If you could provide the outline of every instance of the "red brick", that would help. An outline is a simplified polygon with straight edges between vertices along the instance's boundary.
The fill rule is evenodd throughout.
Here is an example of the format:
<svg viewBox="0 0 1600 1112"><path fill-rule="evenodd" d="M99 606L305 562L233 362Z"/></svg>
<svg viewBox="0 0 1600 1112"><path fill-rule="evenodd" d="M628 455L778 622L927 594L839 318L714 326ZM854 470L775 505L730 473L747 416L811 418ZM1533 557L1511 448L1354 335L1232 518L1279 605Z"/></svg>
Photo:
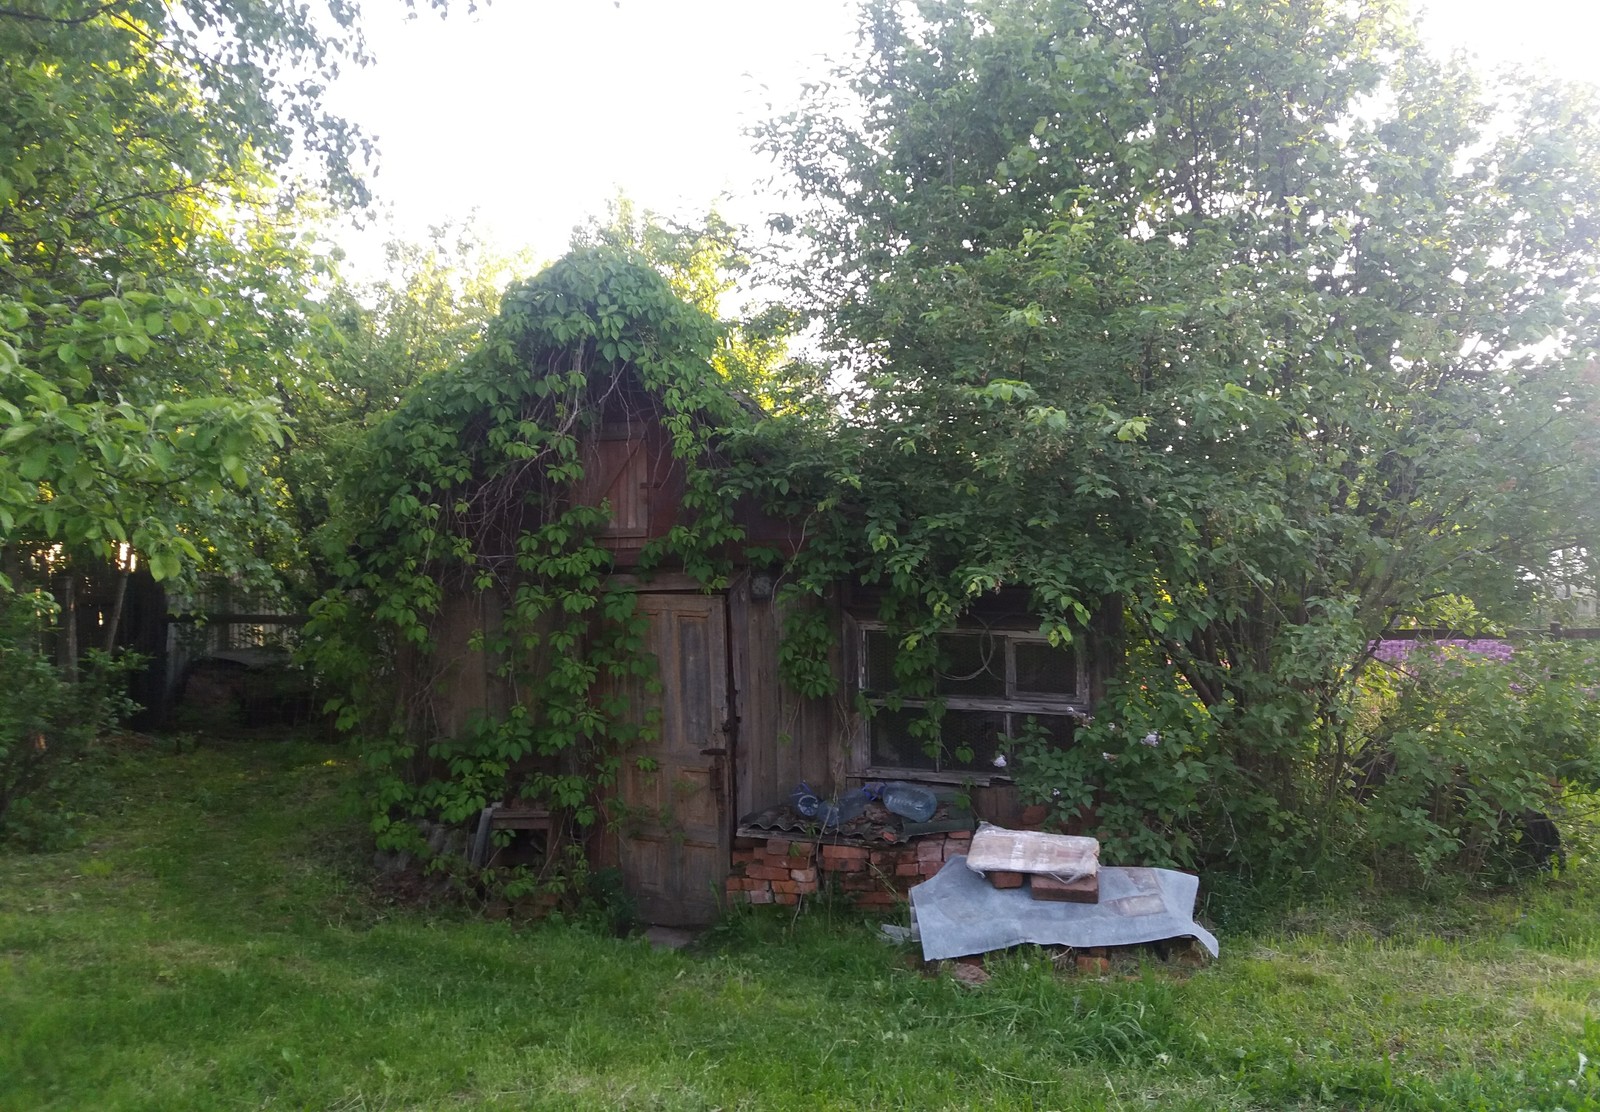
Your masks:
<svg viewBox="0 0 1600 1112"><path fill-rule="evenodd" d="M922 875L922 866L916 862L910 862L897 865L894 872L896 876L905 877L916 877Z"/></svg>
<svg viewBox="0 0 1600 1112"><path fill-rule="evenodd" d="M1036 900L1093 904L1099 901L1099 888L1097 875L1076 878L1068 882L1049 876L1037 875L1031 878L1031 896Z"/></svg>
<svg viewBox="0 0 1600 1112"><path fill-rule="evenodd" d="M866 907L888 907L895 906L901 898L895 893L884 891L873 891L863 893L855 897L854 901L856 905Z"/></svg>
<svg viewBox="0 0 1600 1112"><path fill-rule="evenodd" d="M791 879L797 882L815 884L818 878L817 870L814 868L796 868L790 870L789 874Z"/></svg>
<svg viewBox="0 0 1600 1112"><path fill-rule="evenodd" d="M767 841L764 848L766 853L771 856L787 857L792 843L789 839L773 838Z"/></svg>
<svg viewBox="0 0 1600 1112"><path fill-rule="evenodd" d="M820 866L823 871L831 873L855 873L864 872L867 868L867 862L863 860L824 859Z"/></svg>
<svg viewBox="0 0 1600 1112"><path fill-rule="evenodd" d="M824 860L854 861L865 863L869 857L869 852L865 847L828 844L821 847Z"/></svg>
<svg viewBox="0 0 1600 1112"><path fill-rule="evenodd" d="M927 838L918 841L916 848L916 856L918 861L923 862L933 861L942 862L944 853L943 841L939 839Z"/></svg>
<svg viewBox="0 0 1600 1112"><path fill-rule="evenodd" d="M810 882L805 882L797 881L795 884L797 892L802 895L815 893L819 891L819 884L814 881Z"/></svg>
<svg viewBox="0 0 1600 1112"><path fill-rule="evenodd" d="M763 890L761 891L752 891L748 893L748 902L752 904L768 904L774 902L774 894L769 890Z"/></svg>
<svg viewBox="0 0 1600 1112"><path fill-rule="evenodd" d="M875 866L892 866L898 862L898 852L888 850L875 850L870 853L869 862Z"/></svg>
<svg viewBox="0 0 1600 1112"><path fill-rule="evenodd" d="M792 895L798 893L798 885L792 881L782 880L784 881L776 880L771 883L771 888L775 894L788 894Z"/></svg>
<svg viewBox="0 0 1600 1112"><path fill-rule="evenodd" d="M751 865L746 867L746 876L763 880L790 880L790 870L786 868L767 865Z"/></svg>
<svg viewBox="0 0 1600 1112"><path fill-rule="evenodd" d="M1110 963L1106 957L1091 956L1087 954L1081 954L1076 957L1076 965L1079 972L1087 974L1102 975L1109 973Z"/></svg>
<svg viewBox="0 0 1600 1112"><path fill-rule="evenodd" d="M845 892L856 892L874 890L879 886L878 879L866 874L851 874L841 878L840 885Z"/></svg>
<svg viewBox="0 0 1600 1112"><path fill-rule="evenodd" d="M773 898L773 902L782 905L791 906L796 905L799 901L799 895L792 893L778 893Z"/></svg>
<svg viewBox="0 0 1600 1112"><path fill-rule="evenodd" d="M1005 889L1020 888L1024 882L1024 874L1019 872L1001 871L992 871L986 874L989 881L994 888Z"/></svg>
<svg viewBox="0 0 1600 1112"><path fill-rule="evenodd" d="M960 831L956 832L951 832L946 835L947 842L958 843L970 843L972 836L971 831Z"/></svg>

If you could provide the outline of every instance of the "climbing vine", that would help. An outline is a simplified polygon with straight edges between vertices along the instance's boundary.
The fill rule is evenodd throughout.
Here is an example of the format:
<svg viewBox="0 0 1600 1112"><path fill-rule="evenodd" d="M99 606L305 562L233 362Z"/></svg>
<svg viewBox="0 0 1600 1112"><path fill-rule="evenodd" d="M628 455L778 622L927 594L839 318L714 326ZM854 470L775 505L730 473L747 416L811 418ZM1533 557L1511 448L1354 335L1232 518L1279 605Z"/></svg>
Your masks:
<svg viewBox="0 0 1600 1112"><path fill-rule="evenodd" d="M575 251L533 279L511 287L481 346L456 369L426 379L373 435L352 468L350 505L363 507L361 518L348 523L337 586L313 606L309 649L332 682L339 725L364 739L364 758L377 779L373 824L381 846L400 849L415 841L417 818L463 823L491 800L515 798L568 812L583 826L598 821L628 746L654 732L654 723L629 715L629 692L656 683L634 594L610 578L615 558L599 537L612 507L583 503L584 440L606 422L648 420L663 427L684 482L677 522L642 549L640 570L672 566L710 590L725 582L741 531L718 463L726 433L750 415L715 366L729 339L719 322L680 299L661 275L627 249L602 245ZM464 724L452 718L439 693L469 656L486 661L485 705Z"/></svg>

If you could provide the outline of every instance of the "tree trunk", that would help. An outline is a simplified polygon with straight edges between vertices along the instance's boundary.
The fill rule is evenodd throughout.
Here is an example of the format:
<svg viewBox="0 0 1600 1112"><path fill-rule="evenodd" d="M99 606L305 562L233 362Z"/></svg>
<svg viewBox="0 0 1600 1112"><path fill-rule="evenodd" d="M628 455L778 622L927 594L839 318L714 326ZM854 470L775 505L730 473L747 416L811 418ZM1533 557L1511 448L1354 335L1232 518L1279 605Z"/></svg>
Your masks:
<svg viewBox="0 0 1600 1112"><path fill-rule="evenodd" d="M118 572L111 614L106 624L103 645L104 652L109 655L115 651L120 624L124 608L128 584L132 569L126 567Z"/></svg>
<svg viewBox="0 0 1600 1112"><path fill-rule="evenodd" d="M60 621L61 636L58 645L58 665L68 682L76 682L78 678L78 652L76 586L76 573L69 572L62 577L62 587Z"/></svg>

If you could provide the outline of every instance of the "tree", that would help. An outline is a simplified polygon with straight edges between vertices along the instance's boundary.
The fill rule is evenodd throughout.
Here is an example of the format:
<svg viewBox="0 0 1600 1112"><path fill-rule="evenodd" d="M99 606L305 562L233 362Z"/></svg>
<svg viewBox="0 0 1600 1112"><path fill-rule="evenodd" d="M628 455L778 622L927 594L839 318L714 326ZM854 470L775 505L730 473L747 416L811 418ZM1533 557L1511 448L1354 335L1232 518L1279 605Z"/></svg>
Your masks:
<svg viewBox="0 0 1600 1112"><path fill-rule="evenodd" d="M231 492L251 487L284 434L272 383L288 372L318 309L306 296L318 263L294 225L298 215L279 179L296 169L314 172L331 204L359 207L368 196L359 174L371 148L355 127L321 108L322 83L344 62L366 62L354 3L330 3L325 10L241 0L138 0L123 6L59 0L27 0L0 13L0 285L0 540L116 556L130 549L161 579L238 539L225 504Z"/></svg>
<svg viewBox="0 0 1600 1112"><path fill-rule="evenodd" d="M341 501L341 484L364 466L367 432L401 405L406 395L426 379L458 364L483 341L485 330L498 311L503 290L513 277L536 269L526 253L503 257L488 248L472 221L433 227L424 243L391 239L385 246L386 276L366 284L337 279L317 305L321 327L293 375L277 380L276 394L292 433L273 461L270 518L286 523L277 564L287 570L285 587L304 603L333 586L330 555L342 551L350 508Z"/></svg>
<svg viewBox="0 0 1600 1112"><path fill-rule="evenodd" d="M809 465L826 489L791 508L816 515L820 532L802 588L846 572L882 584L907 643L949 622L978 595L1002 584L1027 585L1047 630L1067 639L1113 599L1139 652L1115 714L1170 733L1174 762L1210 786L1193 800L1213 821L1207 852L1293 851L1339 807L1352 756L1348 694L1380 630L1429 617L1442 598L1464 599L1487 616L1518 613L1557 551L1593 553L1600 487L1595 446L1596 380L1581 373L1596 345L1600 142L1592 94L1529 77L1486 83L1458 62L1430 59L1392 3L1034 0L906 5L879 0L863 12L864 56L794 114L769 122L760 139L789 171L794 205L774 225L795 230L804 262L792 271L792 293L819 317L830 351L851 374ZM1097 722L1083 750L1120 746ZM866 532L873 554L856 559L846 538ZM804 442L778 421L774 444ZM1222 830L1256 832L1227 845Z"/></svg>

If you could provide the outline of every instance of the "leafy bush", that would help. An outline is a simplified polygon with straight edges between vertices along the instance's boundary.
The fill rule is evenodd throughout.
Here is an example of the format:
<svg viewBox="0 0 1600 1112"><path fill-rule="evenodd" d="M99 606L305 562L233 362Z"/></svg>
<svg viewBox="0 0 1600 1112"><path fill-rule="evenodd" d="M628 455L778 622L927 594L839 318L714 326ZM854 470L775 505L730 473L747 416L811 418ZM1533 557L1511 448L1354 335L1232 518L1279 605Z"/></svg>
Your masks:
<svg viewBox="0 0 1600 1112"><path fill-rule="evenodd" d="M1102 842L1108 863L1191 867L1200 856L1194 832L1215 770L1206 756L1215 725L1203 709L1170 678L1151 675L1145 683L1126 681L1111 685L1095 716L1078 726L1071 746L1061 747L1031 721L1014 744L1014 773L1025 802L1049 804L1057 820L1089 819L1093 832Z"/></svg>
<svg viewBox="0 0 1600 1112"><path fill-rule="evenodd" d="M75 775L96 738L135 708L122 691L125 673L139 663L129 655L116 659L98 651L89 653L78 682L67 681L40 649L40 631L49 627L56 609L52 599L38 592L21 594L0 587L0 672L7 684L6 697L0 701L0 837L34 847L56 843L69 832L67 803Z"/></svg>
<svg viewBox="0 0 1600 1112"><path fill-rule="evenodd" d="M1600 788L1600 648L1580 643L1520 644L1512 654L1495 642L1487 653L1480 644L1422 645L1387 666L1381 658L1365 679L1366 698L1377 707L1377 724L1356 762L1354 793L1364 825L1365 842L1382 872L1402 871L1426 879L1444 870L1483 880L1501 879L1520 866L1543 862L1553 849L1549 822L1576 824L1581 817L1566 804Z"/></svg>
<svg viewBox="0 0 1600 1112"><path fill-rule="evenodd" d="M1072 747L1055 747L1041 731L1028 731L1014 744L1012 769L1026 802L1049 804L1058 823L1085 822L1103 843L1106 860L1120 864L1213 865L1286 876L1313 861L1320 871L1370 860L1381 879L1409 884L1447 875L1480 882L1498 882L1523 869L1558 858L1562 842L1581 836L1600 785L1600 647L1571 643L1508 644L1497 641L1381 645L1361 679L1354 707L1336 690L1316 718L1264 690L1257 699L1205 707L1173 667L1145 649L1131 652L1121 680L1110 685L1094 717L1078 727ZM1239 744L1239 738L1276 734L1281 740L1268 754ZM1274 715L1284 720L1241 732L1242 717Z"/></svg>
<svg viewBox="0 0 1600 1112"><path fill-rule="evenodd" d="M1050 804L1060 822L1081 821L1102 842L1108 863L1186 867L1217 866L1250 872L1291 873L1319 855L1323 830L1337 820L1338 807L1323 807L1323 786L1341 711L1340 691L1326 692L1292 669L1297 655L1283 652L1272 672L1232 677L1228 698L1208 705L1178 667L1149 644L1129 646L1117 679L1109 683L1093 717L1078 726L1071 747L1057 747L1041 734L1027 733L1015 743L1014 776L1025 802ZM1327 655L1340 629L1327 623L1285 631L1308 649Z"/></svg>

